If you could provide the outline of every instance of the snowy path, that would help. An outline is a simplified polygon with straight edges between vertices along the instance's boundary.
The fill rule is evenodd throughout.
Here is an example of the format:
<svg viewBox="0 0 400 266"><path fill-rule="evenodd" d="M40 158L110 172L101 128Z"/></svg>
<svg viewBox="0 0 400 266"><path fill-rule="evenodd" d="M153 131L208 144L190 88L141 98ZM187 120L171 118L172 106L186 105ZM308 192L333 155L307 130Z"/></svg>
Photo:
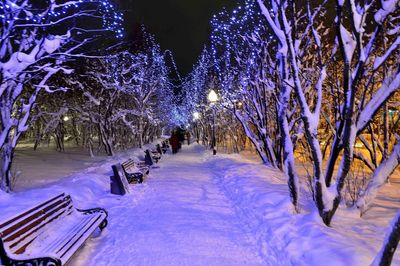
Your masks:
<svg viewBox="0 0 400 266"><path fill-rule="evenodd" d="M116 262L127 263L124 265L259 265L264 263L258 258L250 236L242 230L243 226L235 213L235 209L219 188L213 181L214 177L210 169L201 161L203 152L197 149L185 149L181 153L162 160L158 169L153 169L151 175L146 181L144 194L139 203L133 208L123 210L133 212L129 214L120 213L118 207L109 210L110 216L109 234L105 237L104 241L113 241L114 251L107 248L95 250L97 254L92 265L111 265ZM118 238L111 235L114 230L126 232ZM82 263L87 265L88 261Z"/></svg>
<svg viewBox="0 0 400 266"><path fill-rule="evenodd" d="M109 178L111 174L111 165L131 157L143 157L143 151L139 149L130 150L96 163L81 162L77 165L71 163L76 157L72 156L52 166L49 177L42 170L49 161L46 156L26 156L19 162L29 169L29 164L35 164L32 180L21 180L21 191L10 194L0 193L0 221L62 192L70 194L78 208L104 207L109 213L109 224L103 232L88 240L69 265L77 266L90 265L145 265L294 265L298 266L319 265L331 266L346 265L369 265L380 247L389 222L400 206L399 183L397 179L383 188L371 211L361 219L355 210L340 207L331 227L325 227L316 211L310 195L303 191L301 199L302 213L294 216L288 195L286 182L281 172L263 165L256 159L238 155L220 154L213 156L201 146L193 144L178 154L165 156L143 184L131 185L131 193L124 196L111 195L109 189ZM400 253L396 252L393 265L400 265ZM60 168L62 173L70 171L69 175L64 177L57 175L56 168ZM25 185L31 185L33 189L24 190ZM91 166L80 171L87 163ZM50 162L57 163L56 158Z"/></svg>

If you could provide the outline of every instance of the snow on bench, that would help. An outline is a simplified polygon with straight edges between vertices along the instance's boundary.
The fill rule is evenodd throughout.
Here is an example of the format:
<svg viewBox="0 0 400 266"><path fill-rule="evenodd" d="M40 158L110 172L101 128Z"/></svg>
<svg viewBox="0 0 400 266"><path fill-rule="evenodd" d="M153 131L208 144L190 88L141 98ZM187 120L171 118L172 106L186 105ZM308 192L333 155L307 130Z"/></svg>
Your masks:
<svg viewBox="0 0 400 266"><path fill-rule="evenodd" d="M160 144L157 144L156 147L156 152L160 154L160 156L164 153L162 148Z"/></svg>
<svg viewBox="0 0 400 266"><path fill-rule="evenodd" d="M152 151L148 149L145 152L145 161L148 166L152 166L154 163L158 163L158 162L161 158L161 154L157 151Z"/></svg>
<svg viewBox="0 0 400 266"><path fill-rule="evenodd" d="M129 183L134 183L134 182L138 183L142 183L144 179L145 175L149 174L149 167L144 164L145 163L140 164L136 163L132 159L128 159L128 160L124 162L121 164L122 168L125 173L126 176Z"/></svg>
<svg viewBox="0 0 400 266"><path fill-rule="evenodd" d="M73 255L84 243L97 228L104 229L107 224L107 213L105 209L97 208L86 210L80 210L73 207L73 203L70 196L63 193L22 213L18 214L9 220L0 222L0 265L65 265Z"/></svg>
<svg viewBox="0 0 400 266"><path fill-rule="evenodd" d="M168 142L167 140L163 140L162 143L161 149L164 154L166 153L169 148Z"/></svg>

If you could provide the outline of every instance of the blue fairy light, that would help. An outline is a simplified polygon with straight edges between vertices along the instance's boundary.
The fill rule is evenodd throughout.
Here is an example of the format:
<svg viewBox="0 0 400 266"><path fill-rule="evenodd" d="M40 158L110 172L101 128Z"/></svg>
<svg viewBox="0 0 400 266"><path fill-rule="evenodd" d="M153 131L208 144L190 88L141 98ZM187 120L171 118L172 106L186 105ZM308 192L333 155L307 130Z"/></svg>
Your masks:
<svg viewBox="0 0 400 266"><path fill-rule="evenodd" d="M238 49L243 50L249 49L243 37L258 36L268 41L269 40L274 41L267 37L271 35L268 29L262 22L264 21L263 17L256 2L252 0L243 0L243 3L230 12L224 9L218 14L213 16L211 22L212 31L211 38L211 52L215 68L218 75L220 75L221 69L225 69L230 66L232 59L233 52ZM254 52L248 51L254 60L256 56Z"/></svg>
<svg viewBox="0 0 400 266"><path fill-rule="evenodd" d="M32 2L21 12L16 12L20 7L16 5L12 6L3 2L0 3L0 19L3 19L5 23L9 24L15 21L25 21L22 23L43 23L46 21L58 20L62 17L69 16L82 11L88 6L92 7L97 4L97 13L102 17L103 27L108 30L114 32L118 38L123 38L123 16L121 12L117 11L112 3L108 0L78 0L72 1L69 4L55 3L52 9L43 9L37 8Z"/></svg>

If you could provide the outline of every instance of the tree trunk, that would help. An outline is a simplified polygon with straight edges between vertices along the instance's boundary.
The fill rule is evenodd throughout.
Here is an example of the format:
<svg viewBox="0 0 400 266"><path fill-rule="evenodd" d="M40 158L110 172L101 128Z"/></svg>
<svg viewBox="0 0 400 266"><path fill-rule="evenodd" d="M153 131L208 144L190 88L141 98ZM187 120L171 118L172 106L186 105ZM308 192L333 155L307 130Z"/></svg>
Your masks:
<svg viewBox="0 0 400 266"><path fill-rule="evenodd" d="M384 107L384 114L383 118L384 122L384 149L381 162L388 158L389 142L389 118L388 113L389 111L387 102L385 102Z"/></svg>
<svg viewBox="0 0 400 266"><path fill-rule="evenodd" d="M386 160L382 162L378 168L376 168L371 179L370 180L365 191L361 193L359 198L357 201L356 205L360 210L360 214L363 214L368 208L371 202L375 199L377 194L379 190L386 182L388 178L398 166L400 161L400 141L394 148L390 156Z"/></svg>
<svg viewBox="0 0 400 266"><path fill-rule="evenodd" d="M264 163L270 163L272 164L268 158L268 157L264 148L265 147L265 143L264 142L262 146L259 139L249 126L248 123L247 119L240 114L237 110L234 112L236 117L240 122L243 128L246 135L253 144L255 146L257 153Z"/></svg>
<svg viewBox="0 0 400 266"><path fill-rule="evenodd" d="M330 187L332 180L335 165L340 153L341 149L339 142L340 142L340 137L336 135L333 142L328 161L325 174L325 182L327 187ZM340 133L335 133L338 134Z"/></svg>
<svg viewBox="0 0 400 266"><path fill-rule="evenodd" d="M290 195L292 203L296 212L299 212L298 202L299 192L299 183L295 168L294 156L293 145L290 135L287 118L286 117L286 110L287 104L281 103L282 105L281 109L279 113L279 127L280 125L282 135L283 155L284 173L286 173L289 190Z"/></svg>
<svg viewBox="0 0 400 266"><path fill-rule="evenodd" d="M336 194L332 206L329 210L323 209L321 216L325 224L329 226L336 211L341 201L341 193L343 188L352 163L354 151L354 146L356 135L356 130L352 123L350 118L351 122L347 121L346 122L350 123L347 129L345 129L344 140L345 145L344 146L344 154L341 162L339 168L338 177L336 183Z"/></svg>
<svg viewBox="0 0 400 266"><path fill-rule="evenodd" d="M76 123L74 117L72 120L72 130L74 137L75 142L78 148L80 146L79 143L79 139L80 133L79 135L78 125Z"/></svg>
<svg viewBox="0 0 400 266"><path fill-rule="evenodd" d="M285 56L281 54L280 59L280 68L282 69L281 78L281 84L279 84L280 89L279 96L279 104L278 115L279 127L282 138L281 143L283 151L283 166L284 172L287 176L289 191L293 206L296 212L299 212L298 202L299 192L299 182L295 167L293 144L290 133L287 117L287 111L290 98L291 94L291 89L283 82L289 79L289 75L287 61Z"/></svg>
<svg viewBox="0 0 400 266"><path fill-rule="evenodd" d="M371 265L374 266L387 266L391 265L392 260L400 239L400 211L393 220L391 224L391 226L382 246L381 250L375 258Z"/></svg>
<svg viewBox="0 0 400 266"><path fill-rule="evenodd" d="M103 125L99 125L100 129L101 137L101 141L104 146L107 156L113 156L114 154L112 143L112 140L111 140L109 135L105 132L108 131L104 128L105 126Z"/></svg>
<svg viewBox="0 0 400 266"><path fill-rule="evenodd" d="M139 118L139 148L142 148L144 144L143 137L143 119L141 118Z"/></svg>
<svg viewBox="0 0 400 266"><path fill-rule="evenodd" d="M14 149L11 144L11 143L6 142L3 147L1 151L1 174L0 172L1 177L1 181L0 188L6 192L10 192L12 189L11 169L13 157L14 155Z"/></svg>

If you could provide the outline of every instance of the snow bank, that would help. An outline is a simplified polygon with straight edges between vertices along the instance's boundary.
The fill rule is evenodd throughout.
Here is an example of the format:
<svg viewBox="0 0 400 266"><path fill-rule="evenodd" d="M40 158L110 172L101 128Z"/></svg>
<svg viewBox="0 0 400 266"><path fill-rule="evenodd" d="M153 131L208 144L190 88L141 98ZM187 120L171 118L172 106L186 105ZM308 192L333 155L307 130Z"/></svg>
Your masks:
<svg viewBox="0 0 400 266"><path fill-rule="evenodd" d="M109 191L109 176L111 172L111 164L133 156L142 156L143 150L132 151L94 163L87 168L51 184L39 188L8 194L0 192L0 222L18 212L61 192L71 193L75 205L80 208L103 207L109 212L109 224L103 232L90 239L74 258L70 265L344 265L369 265L379 250L388 225L400 203L391 201L399 190L396 183L384 188L385 194L378 197L378 208L374 207L363 218L359 218L357 210L339 209L331 228L324 226L310 198L303 197L300 203L301 215L294 214L289 198L287 185L282 174L250 158L237 155L221 155L213 156L198 145L185 146L183 152L173 155L167 154L151 172L144 184L132 185L131 193L124 196L111 195ZM395 254L394 264L400 264L399 254ZM384 204L390 200L390 206Z"/></svg>
<svg viewBox="0 0 400 266"><path fill-rule="evenodd" d="M230 156L230 158L210 160L211 167L219 174L215 177L215 181L224 193L232 202L250 234L254 236L257 242L261 244L260 251L265 259L271 256L278 258L279 265L369 265L379 251L387 227L396 210L391 210L393 203L384 210L371 210L368 217L360 218L358 211L345 208L339 209L331 227L326 227L322 222L311 199L303 197L301 203L301 214L295 216L288 198L288 188L283 175L275 170L256 164L243 163L243 159L236 156ZM400 263L398 251L394 260L394 265ZM386 199L391 202L392 195ZM397 190L398 186L391 189ZM399 201L396 208L400 207Z"/></svg>

